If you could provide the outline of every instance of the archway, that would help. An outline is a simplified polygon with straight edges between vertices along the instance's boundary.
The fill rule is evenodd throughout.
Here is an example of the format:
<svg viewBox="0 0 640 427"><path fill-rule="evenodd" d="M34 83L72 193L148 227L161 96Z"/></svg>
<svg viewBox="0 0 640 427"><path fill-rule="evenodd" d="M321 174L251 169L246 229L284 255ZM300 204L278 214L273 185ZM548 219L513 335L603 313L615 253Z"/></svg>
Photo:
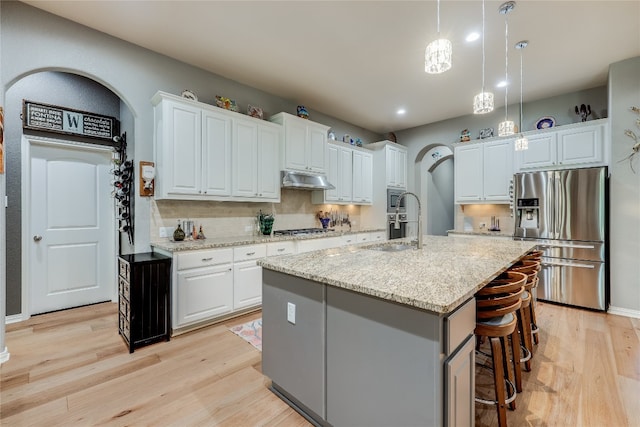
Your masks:
<svg viewBox="0 0 640 427"><path fill-rule="evenodd" d="M6 245L7 253L6 266L14 266L7 269L6 288L7 314L9 321L19 321L29 317L29 312L25 305L27 288L24 282L24 272L21 266L23 258L22 240L30 236L22 236L22 210L21 199L23 183L21 142L23 134L21 115L23 99L46 104L57 105L84 111L89 111L117 118L121 124L120 132L127 132L129 150L133 150L134 115L127 102L107 84L97 79L74 70L61 70L34 70L13 80L6 86L5 98L6 114L5 121L6 191L9 203L6 209ZM41 132L33 131L29 133L38 136L48 136ZM69 136L69 139L84 142L81 138ZM112 261L115 263L116 252Z"/></svg>
<svg viewBox="0 0 640 427"><path fill-rule="evenodd" d="M453 151L445 144L429 144L418 152L414 164L416 192L423 201L423 221L425 234L432 235L446 235L447 230L454 229L454 206Z"/></svg>

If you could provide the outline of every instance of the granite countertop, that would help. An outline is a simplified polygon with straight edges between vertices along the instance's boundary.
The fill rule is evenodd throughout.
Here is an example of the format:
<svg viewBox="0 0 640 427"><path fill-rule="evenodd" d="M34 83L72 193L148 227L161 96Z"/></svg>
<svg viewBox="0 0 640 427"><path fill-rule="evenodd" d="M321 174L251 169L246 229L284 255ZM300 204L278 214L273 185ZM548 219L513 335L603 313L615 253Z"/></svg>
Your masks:
<svg viewBox="0 0 640 427"><path fill-rule="evenodd" d="M334 237L339 237L345 235L374 232L387 231L384 229L361 229L363 230L343 231L339 230L322 233L306 235L288 236L249 236L217 237L209 238L202 240L186 240L177 242L167 239L150 243L151 247L162 249L171 252L175 252L218 248L265 243L298 240L304 240Z"/></svg>
<svg viewBox="0 0 640 427"><path fill-rule="evenodd" d="M410 239L399 239L384 243L343 247L295 255L259 259L258 264L265 268L299 277L441 314L449 313L474 295L477 291L519 259L523 255L535 247L533 243L499 239L488 239L481 237L464 237L424 236L423 248L394 252L372 250L373 247L408 242Z"/></svg>
<svg viewBox="0 0 640 427"><path fill-rule="evenodd" d="M469 231L447 230L448 235L461 235L482 236L486 236L509 237L513 237L513 233L502 230L500 231L477 230Z"/></svg>

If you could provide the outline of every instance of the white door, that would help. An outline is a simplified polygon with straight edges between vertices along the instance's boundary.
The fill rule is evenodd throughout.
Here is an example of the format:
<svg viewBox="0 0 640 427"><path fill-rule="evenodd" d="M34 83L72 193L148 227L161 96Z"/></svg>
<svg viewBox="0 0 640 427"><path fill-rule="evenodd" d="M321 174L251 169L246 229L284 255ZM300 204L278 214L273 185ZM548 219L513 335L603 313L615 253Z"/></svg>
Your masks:
<svg viewBox="0 0 640 427"><path fill-rule="evenodd" d="M26 252L30 294L30 314L35 314L109 300L113 298L115 286L115 232L114 207L110 185L111 154L109 150L78 145L49 144L36 140L29 140L30 149L27 191L29 225L24 238L30 249Z"/></svg>

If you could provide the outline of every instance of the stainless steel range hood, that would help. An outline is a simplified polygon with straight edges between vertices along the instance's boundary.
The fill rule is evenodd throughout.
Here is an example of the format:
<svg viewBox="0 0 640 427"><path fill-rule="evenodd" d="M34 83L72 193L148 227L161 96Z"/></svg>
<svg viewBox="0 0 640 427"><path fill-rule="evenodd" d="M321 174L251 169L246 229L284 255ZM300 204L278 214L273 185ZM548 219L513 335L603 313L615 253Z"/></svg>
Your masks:
<svg viewBox="0 0 640 427"><path fill-rule="evenodd" d="M325 175L316 173L297 171L287 170L282 172L282 188L292 188L306 190L328 190L335 189L335 186L329 183Z"/></svg>

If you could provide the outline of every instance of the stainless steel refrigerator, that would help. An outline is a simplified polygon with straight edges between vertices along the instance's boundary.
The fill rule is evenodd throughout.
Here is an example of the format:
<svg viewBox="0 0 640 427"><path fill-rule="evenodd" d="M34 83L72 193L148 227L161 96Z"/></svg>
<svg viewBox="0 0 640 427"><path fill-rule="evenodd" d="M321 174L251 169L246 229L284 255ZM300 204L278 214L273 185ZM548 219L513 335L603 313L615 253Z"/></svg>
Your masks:
<svg viewBox="0 0 640 427"><path fill-rule="evenodd" d="M606 311L609 303L609 288L607 264L608 258L608 172L606 167L520 173L514 175L514 212L515 224L514 239L534 240L543 252L542 266L537 294L538 299Z"/></svg>

